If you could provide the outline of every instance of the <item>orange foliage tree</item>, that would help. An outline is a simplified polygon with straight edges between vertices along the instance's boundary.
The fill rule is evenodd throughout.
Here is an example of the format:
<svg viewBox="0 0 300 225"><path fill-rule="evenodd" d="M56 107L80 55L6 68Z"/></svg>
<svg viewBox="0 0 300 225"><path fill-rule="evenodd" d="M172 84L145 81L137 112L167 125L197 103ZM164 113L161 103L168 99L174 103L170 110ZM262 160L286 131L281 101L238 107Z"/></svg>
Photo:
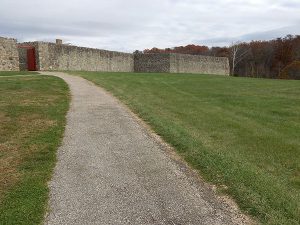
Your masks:
<svg viewBox="0 0 300 225"><path fill-rule="evenodd" d="M280 79L293 79L300 80L300 61L295 61L291 63L282 70L279 76Z"/></svg>
<svg viewBox="0 0 300 225"><path fill-rule="evenodd" d="M288 68L290 64L292 69L298 63L293 61L300 61L300 35L293 36L288 34L286 37L267 41L252 41L249 43L244 43L240 46L243 50L247 50L247 55L240 59L238 64L236 64L234 69L236 74L240 76L273 78L298 79L290 75L284 75L283 69ZM178 53L185 54L202 55L222 57L226 57L231 58L231 47L209 47L201 45L192 45L180 46L172 48L158 49L160 48L145 49L142 53ZM232 61L230 66L232 67Z"/></svg>

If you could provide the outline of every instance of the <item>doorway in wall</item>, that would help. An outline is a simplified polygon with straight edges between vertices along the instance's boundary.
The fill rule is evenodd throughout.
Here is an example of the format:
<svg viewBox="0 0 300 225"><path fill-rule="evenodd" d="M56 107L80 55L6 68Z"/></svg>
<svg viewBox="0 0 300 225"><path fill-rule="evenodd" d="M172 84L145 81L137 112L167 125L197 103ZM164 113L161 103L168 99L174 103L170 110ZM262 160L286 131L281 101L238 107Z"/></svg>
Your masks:
<svg viewBox="0 0 300 225"><path fill-rule="evenodd" d="M27 45L19 45L18 47L19 52L20 68L21 70L36 71L37 69L36 64L36 60L35 49L33 46Z"/></svg>
<svg viewBox="0 0 300 225"><path fill-rule="evenodd" d="M27 49L27 61L28 71L36 71L36 65L35 50L34 48L31 48Z"/></svg>

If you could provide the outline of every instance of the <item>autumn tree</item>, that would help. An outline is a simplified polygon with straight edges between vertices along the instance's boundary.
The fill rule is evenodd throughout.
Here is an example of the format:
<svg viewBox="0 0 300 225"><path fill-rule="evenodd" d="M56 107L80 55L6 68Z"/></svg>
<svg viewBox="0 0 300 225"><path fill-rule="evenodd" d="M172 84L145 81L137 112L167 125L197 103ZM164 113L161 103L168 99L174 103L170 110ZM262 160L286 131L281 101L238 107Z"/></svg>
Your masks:
<svg viewBox="0 0 300 225"><path fill-rule="evenodd" d="M145 49L142 53L175 53L212 56L219 57L228 57L230 61L231 73L238 76L265 77L266 78L284 78L290 77L287 79L298 79L298 71L297 76L293 76L290 74L298 68L298 61L300 61L300 36L287 35L286 37L267 41L252 41L249 43L235 43L228 47L209 47L202 45L194 45L180 46L172 48L158 49L160 48ZM288 76L279 76L286 67L290 71ZM297 61L297 63L293 62Z"/></svg>
<svg viewBox="0 0 300 225"><path fill-rule="evenodd" d="M247 45L247 44L239 42L235 42L234 44L233 42L229 48L230 55L229 53L231 65L231 75L235 75L235 71L236 67L249 53L250 48Z"/></svg>

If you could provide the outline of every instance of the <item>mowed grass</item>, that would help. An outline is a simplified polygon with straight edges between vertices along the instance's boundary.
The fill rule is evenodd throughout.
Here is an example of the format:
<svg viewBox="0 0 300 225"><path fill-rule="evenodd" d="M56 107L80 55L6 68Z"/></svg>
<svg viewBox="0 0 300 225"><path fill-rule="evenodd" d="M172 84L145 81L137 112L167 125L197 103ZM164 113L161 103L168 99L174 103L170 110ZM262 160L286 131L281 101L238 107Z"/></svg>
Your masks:
<svg viewBox="0 0 300 225"><path fill-rule="evenodd" d="M33 75L38 74L38 72L30 71L0 71L0 77L3 76L8 76L23 75Z"/></svg>
<svg viewBox="0 0 300 225"><path fill-rule="evenodd" d="M58 78L49 76L26 76L22 77L0 77L0 182L0 224L6 225L15 224L41 224L47 206L48 192L47 181L49 181L52 171L56 161L56 151L61 141L65 124L65 117L69 103L69 91L66 83L62 80Z"/></svg>
<svg viewBox="0 0 300 225"><path fill-rule="evenodd" d="M73 74L79 75L105 88L124 102L170 144L176 148L177 152L207 180L217 185L218 190L233 197L239 205L241 209L254 217L263 224L300 224L300 81L240 78L208 75L176 74L145 74L77 72Z"/></svg>

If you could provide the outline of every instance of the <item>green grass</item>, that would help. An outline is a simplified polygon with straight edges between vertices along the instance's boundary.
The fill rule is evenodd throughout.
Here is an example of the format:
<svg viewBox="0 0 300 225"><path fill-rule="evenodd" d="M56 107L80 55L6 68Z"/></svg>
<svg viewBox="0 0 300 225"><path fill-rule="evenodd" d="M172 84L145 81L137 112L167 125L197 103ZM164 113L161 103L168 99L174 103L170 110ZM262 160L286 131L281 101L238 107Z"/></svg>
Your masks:
<svg viewBox="0 0 300 225"><path fill-rule="evenodd" d="M56 151L60 143L64 131L65 121L65 117L69 103L69 90L67 85L62 79L50 76L27 76L22 77L4 77L0 78L0 179L0 224L6 225L15 224L41 224L46 209L48 197L48 188L47 183L49 180L56 161Z"/></svg>
<svg viewBox="0 0 300 225"><path fill-rule="evenodd" d="M123 101L169 143L176 148L177 152L207 180L219 186L218 190L233 197L243 211L251 215L263 224L300 224L300 81L257 79L203 75L181 74L148 74L73 72L105 88Z"/></svg>
<svg viewBox="0 0 300 225"><path fill-rule="evenodd" d="M31 75L38 74L38 72L30 71L0 71L0 77L3 76L7 76L22 75Z"/></svg>

